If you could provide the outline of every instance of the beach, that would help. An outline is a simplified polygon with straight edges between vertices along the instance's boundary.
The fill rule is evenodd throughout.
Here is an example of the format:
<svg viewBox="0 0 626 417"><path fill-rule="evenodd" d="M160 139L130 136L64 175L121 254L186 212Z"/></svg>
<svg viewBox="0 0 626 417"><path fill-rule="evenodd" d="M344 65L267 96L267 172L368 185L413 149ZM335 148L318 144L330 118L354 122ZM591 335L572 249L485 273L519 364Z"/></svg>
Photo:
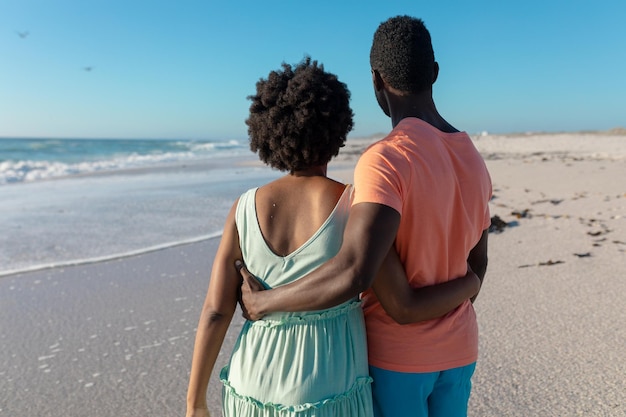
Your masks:
<svg viewBox="0 0 626 417"><path fill-rule="evenodd" d="M0 269L0 416L183 416L195 331L223 221L235 198L246 189L263 183L279 175L246 156L214 163L196 162L104 174L96 174L0 187L2 202ZM590 132L586 133L479 135L472 136L491 173L494 193L490 206L493 223L489 239L489 264L483 288L475 303L480 331L480 351L469 408L471 417L533 416L626 416L626 363L623 352L626 345L626 308L622 297L626 289L626 133ZM331 177L350 183L359 153L375 139L351 139L328 169ZM243 320L237 311L209 385L208 399L212 415L219 416L221 386L216 376L227 359Z"/></svg>

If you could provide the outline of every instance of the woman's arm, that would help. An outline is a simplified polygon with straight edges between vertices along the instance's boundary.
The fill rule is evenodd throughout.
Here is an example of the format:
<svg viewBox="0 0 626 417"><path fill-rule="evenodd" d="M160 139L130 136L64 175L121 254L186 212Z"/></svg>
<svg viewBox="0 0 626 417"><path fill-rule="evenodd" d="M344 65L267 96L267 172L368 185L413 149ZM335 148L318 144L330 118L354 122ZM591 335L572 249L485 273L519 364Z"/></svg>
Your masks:
<svg viewBox="0 0 626 417"><path fill-rule="evenodd" d="M234 313L238 299L238 292L242 281L234 265L235 259L242 259L239 243L239 239L235 223L235 213L237 202L235 202L227 217L222 238L214 259L209 286L200 317L196 336L187 396L187 417L209 417L206 401L206 393L210 377L227 331Z"/></svg>
<svg viewBox="0 0 626 417"><path fill-rule="evenodd" d="M478 293L480 286L480 278L468 268L466 276L443 283L415 289L409 286L403 266L393 246L384 261L375 279L372 288L387 314L400 324L406 324L428 320L440 317L455 309L461 304Z"/></svg>

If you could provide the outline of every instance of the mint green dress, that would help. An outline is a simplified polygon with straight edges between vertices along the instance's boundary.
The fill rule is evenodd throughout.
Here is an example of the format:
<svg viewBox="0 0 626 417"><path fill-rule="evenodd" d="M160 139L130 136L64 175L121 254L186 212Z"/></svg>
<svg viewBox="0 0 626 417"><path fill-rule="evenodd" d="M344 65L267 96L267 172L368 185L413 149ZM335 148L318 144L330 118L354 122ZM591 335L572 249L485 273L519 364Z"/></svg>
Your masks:
<svg viewBox="0 0 626 417"><path fill-rule="evenodd" d="M302 417L307 416L326 417L372 417L371 380L368 371L365 327L360 303L355 299L330 309L318 311L294 313L273 313L256 322L246 321L235 345L229 364L222 369L220 377L223 383L223 414L228 417ZM266 244L258 224L255 205L256 188L249 190L240 197L236 212L236 221L243 257L248 268L270 288L286 284L307 274L335 255L339 250L351 203L352 188L348 185L329 218L308 241L292 253L284 257L275 255Z"/></svg>

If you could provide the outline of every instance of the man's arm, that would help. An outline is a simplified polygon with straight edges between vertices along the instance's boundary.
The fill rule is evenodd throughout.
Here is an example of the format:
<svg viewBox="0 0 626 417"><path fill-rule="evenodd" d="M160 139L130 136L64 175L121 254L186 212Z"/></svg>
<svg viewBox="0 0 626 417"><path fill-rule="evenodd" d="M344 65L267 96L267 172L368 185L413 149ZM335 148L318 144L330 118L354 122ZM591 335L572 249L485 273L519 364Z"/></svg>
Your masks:
<svg viewBox="0 0 626 417"><path fill-rule="evenodd" d="M480 287L480 281L477 275L469 268L465 276L442 283L425 287L413 288L408 283L403 266L394 248L392 248L386 257L372 287L378 299L388 315L400 324L405 324L429 320L440 317L455 309L464 302L477 294Z"/></svg>
<svg viewBox="0 0 626 417"><path fill-rule="evenodd" d="M481 288L486 273L488 261L488 229L484 230L480 240L470 252L467 261L472 271L474 271L480 280ZM471 298L472 304L478 295L478 293Z"/></svg>
<svg viewBox="0 0 626 417"><path fill-rule="evenodd" d="M377 273L395 238L400 223L400 213L388 206L372 203L358 203L351 208L344 235L343 243L337 255L314 271L302 278L289 284L270 290L262 291L258 282L244 267L240 269L245 282L242 286L242 299L248 318L257 319L271 312L280 311L302 311L323 309L332 307L348 300L371 286Z"/></svg>

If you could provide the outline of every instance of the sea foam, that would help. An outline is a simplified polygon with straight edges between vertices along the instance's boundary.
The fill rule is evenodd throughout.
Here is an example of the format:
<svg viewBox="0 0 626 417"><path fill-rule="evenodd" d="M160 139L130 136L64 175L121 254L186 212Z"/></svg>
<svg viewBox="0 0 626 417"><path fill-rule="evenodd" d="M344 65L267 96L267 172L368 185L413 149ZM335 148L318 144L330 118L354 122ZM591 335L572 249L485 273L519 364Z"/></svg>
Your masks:
<svg viewBox="0 0 626 417"><path fill-rule="evenodd" d="M188 160L195 158L195 154L191 152L183 153L169 153L153 155L141 155L135 154L109 160L94 161L74 163L66 163L54 161L37 161L33 160L19 161L14 162L10 161L0 162L0 184L32 181L105 171L110 171L127 169L164 163Z"/></svg>

